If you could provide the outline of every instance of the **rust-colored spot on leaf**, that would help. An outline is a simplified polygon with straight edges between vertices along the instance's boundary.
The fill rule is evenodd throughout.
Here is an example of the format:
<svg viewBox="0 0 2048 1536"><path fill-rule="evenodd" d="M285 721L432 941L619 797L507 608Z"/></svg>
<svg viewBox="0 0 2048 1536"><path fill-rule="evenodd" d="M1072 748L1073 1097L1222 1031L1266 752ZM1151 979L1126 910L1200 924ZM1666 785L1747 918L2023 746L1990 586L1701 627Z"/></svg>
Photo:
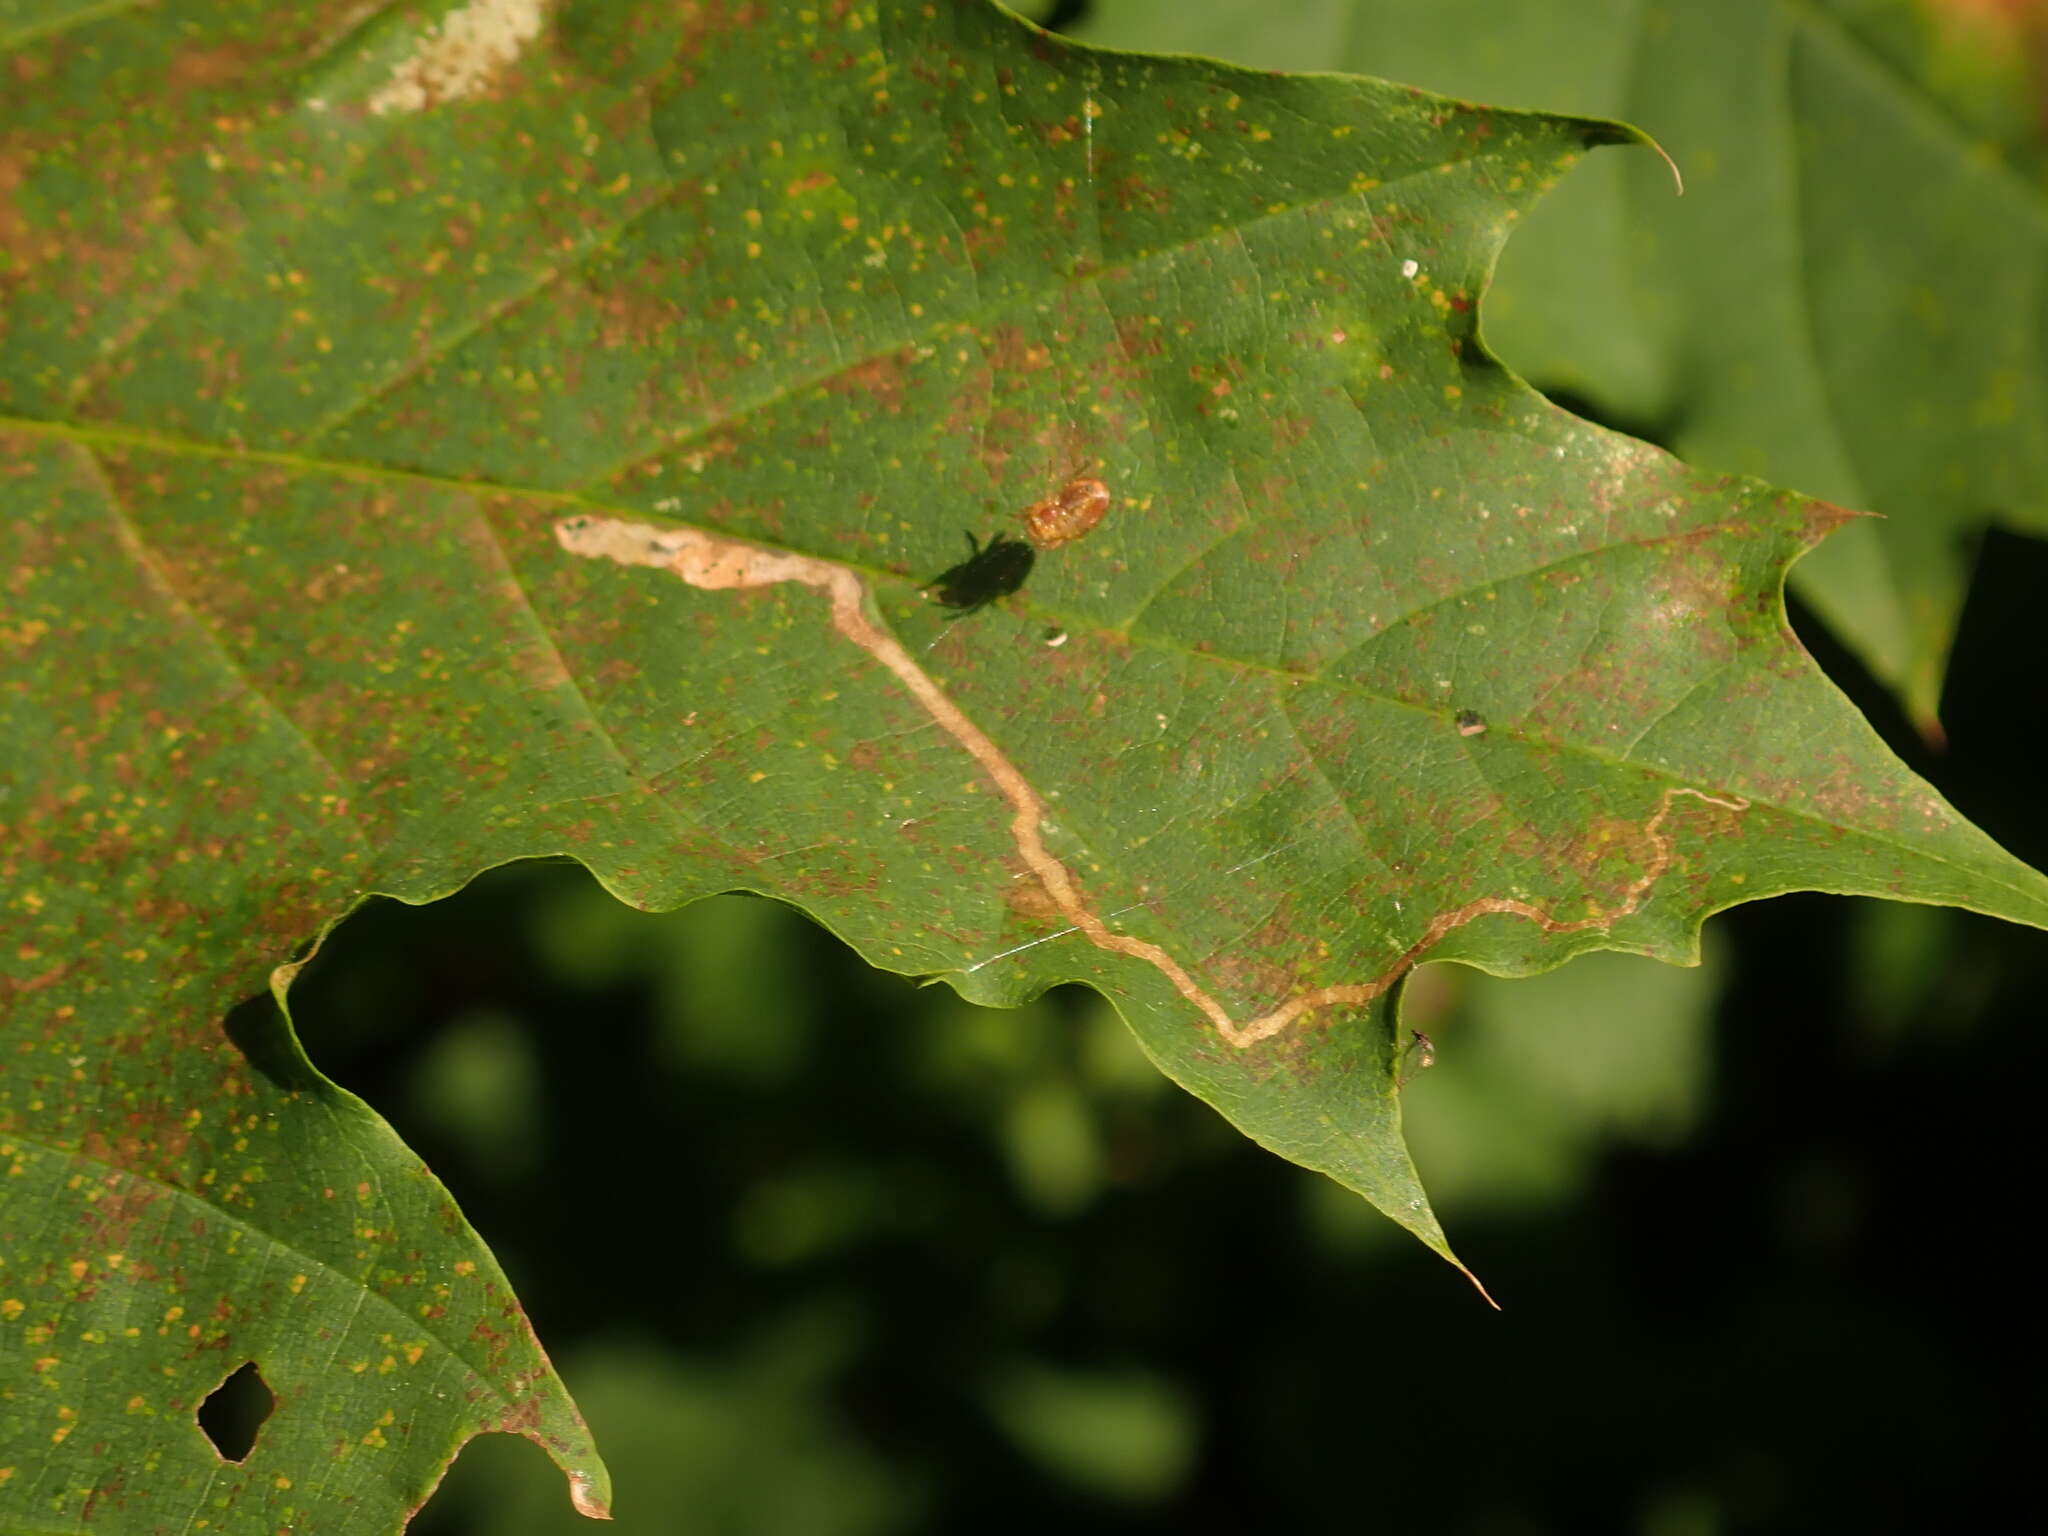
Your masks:
<svg viewBox="0 0 2048 1536"><path fill-rule="evenodd" d="M1033 504L1024 515L1027 533L1032 543L1042 550L1054 549L1082 538L1100 523L1110 509L1110 494L1104 482L1093 477L1075 476L1051 497Z"/></svg>

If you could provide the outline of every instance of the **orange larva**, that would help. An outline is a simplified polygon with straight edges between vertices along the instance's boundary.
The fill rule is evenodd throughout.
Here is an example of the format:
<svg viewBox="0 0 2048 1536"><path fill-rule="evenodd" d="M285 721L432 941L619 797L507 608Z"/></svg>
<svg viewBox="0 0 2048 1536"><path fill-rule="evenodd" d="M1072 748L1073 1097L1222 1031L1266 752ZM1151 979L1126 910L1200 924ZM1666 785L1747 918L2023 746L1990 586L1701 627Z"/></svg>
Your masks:
<svg viewBox="0 0 2048 1536"><path fill-rule="evenodd" d="M1092 530L1109 511L1110 494L1104 482L1095 478L1077 477L1070 480L1052 497L1034 504L1025 511L1024 520L1030 542L1041 550L1049 550L1079 539Z"/></svg>

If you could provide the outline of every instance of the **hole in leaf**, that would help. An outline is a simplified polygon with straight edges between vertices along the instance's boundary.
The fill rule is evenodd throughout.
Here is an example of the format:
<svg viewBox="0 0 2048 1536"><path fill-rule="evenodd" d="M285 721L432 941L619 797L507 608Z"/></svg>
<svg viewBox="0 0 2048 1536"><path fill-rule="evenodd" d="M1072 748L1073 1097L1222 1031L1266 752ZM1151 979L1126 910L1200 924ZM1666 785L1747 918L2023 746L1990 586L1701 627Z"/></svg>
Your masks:
<svg viewBox="0 0 2048 1536"><path fill-rule="evenodd" d="M197 1416L199 1427L222 1458L235 1464L244 1461L253 1449L259 1431L275 1409L276 1400L253 1361L248 1361L226 1377L202 1403Z"/></svg>

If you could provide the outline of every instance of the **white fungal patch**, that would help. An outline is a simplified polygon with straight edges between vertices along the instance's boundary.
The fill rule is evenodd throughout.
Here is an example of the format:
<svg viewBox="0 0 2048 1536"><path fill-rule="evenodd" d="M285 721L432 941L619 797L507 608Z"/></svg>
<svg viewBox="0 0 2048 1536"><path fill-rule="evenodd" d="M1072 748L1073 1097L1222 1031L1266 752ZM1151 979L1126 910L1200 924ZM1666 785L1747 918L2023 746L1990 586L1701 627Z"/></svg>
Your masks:
<svg viewBox="0 0 2048 1536"><path fill-rule="evenodd" d="M422 111L439 104L476 95L490 85L540 34L549 0L471 0L424 34L417 52L396 66L388 83L369 100L369 110L376 115Z"/></svg>

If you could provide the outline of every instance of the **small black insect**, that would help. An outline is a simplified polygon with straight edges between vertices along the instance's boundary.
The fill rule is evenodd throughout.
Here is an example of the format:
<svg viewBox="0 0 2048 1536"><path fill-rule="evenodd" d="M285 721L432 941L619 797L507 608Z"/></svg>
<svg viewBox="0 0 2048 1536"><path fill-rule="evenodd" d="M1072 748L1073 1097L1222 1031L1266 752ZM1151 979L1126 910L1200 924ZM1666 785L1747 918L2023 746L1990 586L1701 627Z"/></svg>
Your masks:
<svg viewBox="0 0 2048 1536"><path fill-rule="evenodd" d="M969 532L970 557L944 571L926 587L942 605L955 611L950 617L962 617L1020 589L1033 568L1037 553L1030 544L999 532L983 545Z"/></svg>

